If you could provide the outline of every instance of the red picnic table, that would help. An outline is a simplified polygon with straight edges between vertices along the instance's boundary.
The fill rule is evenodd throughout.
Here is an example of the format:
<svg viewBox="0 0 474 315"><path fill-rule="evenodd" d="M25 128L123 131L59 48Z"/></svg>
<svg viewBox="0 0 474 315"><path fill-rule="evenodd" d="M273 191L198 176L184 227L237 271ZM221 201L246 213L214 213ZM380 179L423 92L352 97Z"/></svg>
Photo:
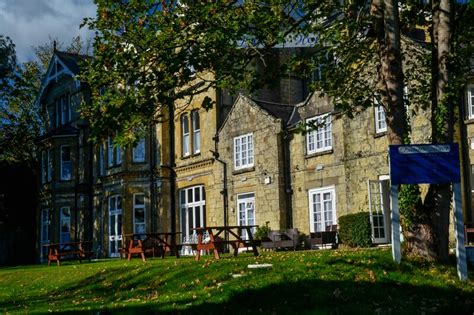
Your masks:
<svg viewBox="0 0 474 315"><path fill-rule="evenodd" d="M74 256L78 257L81 263L83 258L87 258L90 262L90 257L92 253L91 249L92 241L76 241L78 242L74 242L52 243L42 245L48 248L48 265L50 265L52 261L56 261L58 266L61 266L60 259L65 256Z"/></svg>
<svg viewBox="0 0 474 315"><path fill-rule="evenodd" d="M174 241L173 243L173 238L181 232L160 232L158 233L145 233L125 234L125 244L127 244L127 239L129 239L128 246L124 248L124 251L127 255L130 262L132 255L140 255L143 261L146 261L145 252L150 251L155 255L155 250L159 250L161 252L161 256L163 259L167 250L175 253L176 257L179 258L179 252L178 247Z"/></svg>
<svg viewBox="0 0 474 315"><path fill-rule="evenodd" d="M196 246L197 252L195 260L199 260L201 250L213 250L215 259L220 259L218 248L219 244L230 244L234 250L234 256L237 256L240 245L251 246L255 256L258 256L257 246L259 242L253 239L252 233L252 229L258 227L257 225L240 225L238 226L218 226L193 228L196 232L198 236L198 242ZM228 232L233 239L231 240L223 240L218 238L222 232ZM204 242L204 233L207 232L209 236L209 242ZM246 231L246 239L243 235L242 231Z"/></svg>

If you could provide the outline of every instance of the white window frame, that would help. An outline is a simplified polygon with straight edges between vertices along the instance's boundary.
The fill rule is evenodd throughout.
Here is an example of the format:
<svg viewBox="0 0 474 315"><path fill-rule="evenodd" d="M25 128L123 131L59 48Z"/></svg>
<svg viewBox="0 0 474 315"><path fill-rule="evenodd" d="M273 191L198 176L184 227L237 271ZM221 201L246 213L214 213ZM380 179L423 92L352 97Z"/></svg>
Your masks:
<svg viewBox="0 0 474 315"><path fill-rule="evenodd" d="M69 145L61 145L60 148L60 179L63 181L68 181L72 179L72 156L71 149ZM69 149L69 161L67 161L63 160L63 149L64 149L67 148ZM70 171L69 176L66 176L65 172L64 171L65 163L68 162L69 164Z"/></svg>
<svg viewBox="0 0 474 315"><path fill-rule="evenodd" d="M71 222L72 217L71 208L69 207L62 207L58 210L60 210L60 217L59 236L60 244L62 244L66 242L70 242L71 240L70 235L71 237ZM63 232L62 229L64 223L68 224L69 230L68 232L69 236L67 239L64 239L66 233ZM66 210L66 208L69 213L69 217L63 216L63 210Z"/></svg>
<svg viewBox="0 0 474 315"><path fill-rule="evenodd" d="M331 225L336 225L337 223L336 195L335 186L329 186L325 187L312 189L308 191L308 204L310 228L310 232L321 232L315 229L315 224L313 204L313 195L320 195L320 202L322 207L321 220L321 231L326 231L325 227ZM323 195L329 192L331 195L332 219L330 223L331 224L327 224L328 221L324 218L324 214Z"/></svg>
<svg viewBox="0 0 474 315"><path fill-rule="evenodd" d="M237 170L242 169L249 168L254 166L254 149L253 133L249 133L247 134L236 137L235 136L233 140L234 148L234 169ZM245 142L241 140L245 140Z"/></svg>
<svg viewBox="0 0 474 315"><path fill-rule="evenodd" d="M200 123L200 115L198 110L195 110L191 111L191 123L193 138L193 153L198 155L201 151L201 144Z"/></svg>
<svg viewBox="0 0 474 315"><path fill-rule="evenodd" d="M467 103L469 119L474 119L474 86L473 84L469 84L467 87Z"/></svg>
<svg viewBox="0 0 474 315"><path fill-rule="evenodd" d="M123 235L122 236L123 224L123 214L122 210L123 206L123 200L121 195L113 195L108 198L109 222L108 221L109 226L109 256L114 257L119 257L119 249L122 245L122 241ZM113 227L111 224L111 216L115 216L114 220L115 224ZM112 208L112 199L115 203L115 208ZM120 215L120 226L118 223L118 219ZM114 251L112 251L112 242L114 245ZM119 199L120 201L120 208L118 204Z"/></svg>
<svg viewBox="0 0 474 315"><path fill-rule="evenodd" d="M247 192L249 193L237 194L237 202L236 206L237 210L237 222L239 226L244 225L255 225L256 221L255 214L256 214L255 207L255 192ZM242 238L247 239L249 238L246 230L242 230ZM241 204L244 208L244 212L243 217L241 214ZM249 220L249 213L252 212L253 217ZM251 228L252 233L255 233L255 228ZM250 204L253 206L250 208L246 207Z"/></svg>
<svg viewBox="0 0 474 315"><path fill-rule="evenodd" d="M205 190L204 185L197 185L193 186L184 188L179 191L180 213L180 219L181 229L182 235L184 239L191 237L195 232L190 232L192 228L204 227L206 223L205 219L206 211L205 204L206 206L205 194ZM190 222L189 213L190 209L192 212L192 226L190 226ZM197 222L196 217L196 211L199 211L199 222ZM189 193L191 190L191 200L189 197ZM196 196L196 190L198 193Z"/></svg>
<svg viewBox="0 0 474 315"><path fill-rule="evenodd" d="M376 98L374 98L374 114L375 130L377 134L382 133L387 131L386 117L384 108Z"/></svg>
<svg viewBox="0 0 474 315"><path fill-rule="evenodd" d="M189 114L187 113L182 114L180 120L182 139L182 156L185 157L189 156L191 151L190 144L190 137L189 118Z"/></svg>
<svg viewBox="0 0 474 315"><path fill-rule="evenodd" d="M306 125L310 124L315 120L317 125L324 120L325 124L317 127L317 129L309 130L306 135L306 146L307 154L312 154L327 151L332 149L332 117L330 113L325 114L313 117L306 120Z"/></svg>
<svg viewBox="0 0 474 315"><path fill-rule="evenodd" d="M145 138L143 137L139 139L139 141L136 146L133 147L132 152L132 161L135 162L145 162L145 157L146 153L145 148Z"/></svg>
<svg viewBox="0 0 474 315"><path fill-rule="evenodd" d="M146 233L146 211L145 202L146 204L145 198L145 194L143 193L135 193L137 194L133 194L133 229L134 233ZM137 222L136 215L136 211L138 210L143 210L143 222ZM142 196L143 198L143 204L137 204L136 201L136 197L138 196ZM143 226L143 231L141 232L136 228L139 226Z"/></svg>

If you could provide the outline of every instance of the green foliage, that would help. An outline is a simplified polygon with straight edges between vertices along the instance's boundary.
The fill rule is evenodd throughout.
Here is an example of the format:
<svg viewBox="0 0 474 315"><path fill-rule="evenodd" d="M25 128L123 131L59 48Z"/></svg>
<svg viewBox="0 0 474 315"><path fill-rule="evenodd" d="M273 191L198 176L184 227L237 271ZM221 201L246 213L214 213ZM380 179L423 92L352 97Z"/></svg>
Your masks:
<svg viewBox="0 0 474 315"><path fill-rule="evenodd" d="M371 235L370 214L367 212L359 212L341 216L338 219L338 223L339 227L338 230L339 238L343 244L353 247L369 247L372 243L371 239Z"/></svg>
<svg viewBox="0 0 474 315"><path fill-rule="evenodd" d="M268 234L271 230L271 228L267 226L258 226L255 233L254 234L254 238L258 240L261 240L267 237Z"/></svg>
<svg viewBox="0 0 474 315"><path fill-rule="evenodd" d="M409 230L412 225L417 222L420 222L422 212L419 210L422 204L422 201L419 186L414 184L410 185L401 185L399 192L399 206L401 218L401 222L403 230Z"/></svg>
<svg viewBox="0 0 474 315"><path fill-rule="evenodd" d="M26 62L22 64L17 64L14 44L8 39L0 35L0 158L0 162L15 164L19 163L34 166L39 158L38 147L35 143L36 138L44 131L44 120L41 116L41 109L35 102L40 89L42 77L47 68L53 53L53 38L49 43L35 47L36 60ZM73 39L71 44L67 47L65 51L79 53L84 47L79 36ZM57 41L57 49L61 48L62 44Z"/></svg>

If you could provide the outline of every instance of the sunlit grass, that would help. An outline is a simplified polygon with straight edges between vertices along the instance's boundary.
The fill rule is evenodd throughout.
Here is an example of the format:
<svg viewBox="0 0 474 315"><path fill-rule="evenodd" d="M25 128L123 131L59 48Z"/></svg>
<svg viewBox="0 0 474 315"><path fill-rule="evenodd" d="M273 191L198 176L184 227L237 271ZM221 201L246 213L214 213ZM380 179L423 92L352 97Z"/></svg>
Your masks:
<svg viewBox="0 0 474 315"><path fill-rule="evenodd" d="M0 313L67 312L103 313L116 312L121 313L174 312L191 313L294 313L373 312L380 313L429 313L472 314L474 307L474 281L460 282L457 278L455 266L406 261L399 265L393 264L389 250L369 249L365 250L341 250L286 252L264 252L258 257L248 254L240 254L235 258L225 254L219 262L207 255L197 262L192 258L149 259L145 264L138 257L129 262L125 260L107 260L80 264L76 261L66 262L61 267L40 265L0 269ZM273 264L273 268L261 270L248 269L247 264L268 263Z"/></svg>

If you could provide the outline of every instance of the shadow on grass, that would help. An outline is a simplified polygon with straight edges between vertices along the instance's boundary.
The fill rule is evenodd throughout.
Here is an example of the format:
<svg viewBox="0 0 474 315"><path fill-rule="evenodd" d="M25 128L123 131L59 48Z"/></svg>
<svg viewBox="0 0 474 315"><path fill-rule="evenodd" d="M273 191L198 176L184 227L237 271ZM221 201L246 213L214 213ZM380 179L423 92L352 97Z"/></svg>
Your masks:
<svg viewBox="0 0 474 315"><path fill-rule="evenodd" d="M252 314L256 313L269 314L353 314L366 313L389 314L424 314L472 314L474 310L474 296L457 289L444 289L428 286L418 286L390 283L378 283L346 281L329 281L315 280L313 281L301 281L275 285L257 289L243 290L234 290L225 301L218 303L208 303L187 298L178 302L168 303L121 306L110 309L95 309L84 312L76 311L69 313L98 314L225 314Z"/></svg>

